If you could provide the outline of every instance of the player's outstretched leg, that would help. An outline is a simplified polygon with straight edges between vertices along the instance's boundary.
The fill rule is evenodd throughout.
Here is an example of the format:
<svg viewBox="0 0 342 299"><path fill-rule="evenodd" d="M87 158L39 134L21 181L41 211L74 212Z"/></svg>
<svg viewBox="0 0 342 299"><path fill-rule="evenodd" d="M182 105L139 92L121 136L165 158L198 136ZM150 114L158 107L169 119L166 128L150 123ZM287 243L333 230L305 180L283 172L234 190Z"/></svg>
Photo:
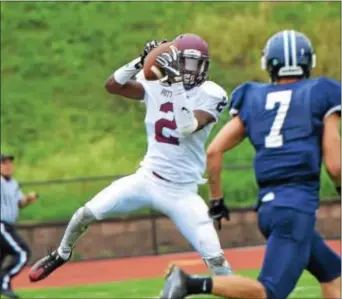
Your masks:
<svg viewBox="0 0 342 299"><path fill-rule="evenodd" d="M338 277L332 281L325 283L321 283L322 298L327 299L337 299L341 298L341 277Z"/></svg>
<svg viewBox="0 0 342 299"><path fill-rule="evenodd" d="M312 238L311 243L310 259L306 269L318 280L321 286L322 298L327 299L334 299L341 298L341 257L332 250L325 242L318 232L315 232Z"/></svg>
<svg viewBox="0 0 342 299"><path fill-rule="evenodd" d="M263 265L257 281L249 278L235 275L226 276L202 277L191 276L182 271L176 266L172 268L166 280L161 298L175 299L179 298L183 298L188 295L203 294L211 294L228 298L259 299L272 299L287 298L295 286L305 268L308 264L310 255L310 249L314 227L315 215L302 213L293 209L285 209L271 206L273 204L267 204L259 213L259 227L265 233L269 227L270 234L267 240L266 250Z"/></svg>
<svg viewBox="0 0 342 299"><path fill-rule="evenodd" d="M177 190L177 198L167 198L160 203L156 203L159 207L160 211L165 213L175 224L179 230L187 240L201 256L207 266L214 275L232 275L232 270L222 251L218 235L215 229L212 219L209 218L208 212L208 208L203 199L196 193L185 190Z"/></svg>
<svg viewBox="0 0 342 299"><path fill-rule="evenodd" d="M51 273L64 264L69 260L72 254L72 250L78 238L86 231L91 222L95 221L95 217L89 208L85 207L82 207L76 211L69 223L65 232L59 248L43 258L38 261L31 269L29 273L29 278L31 282L35 282L43 279L50 275Z"/></svg>
<svg viewBox="0 0 342 299"><path fill-rule="evenodd" d="M200 294L210 294L232 298L257 299L263 299L267 298L266 292L263 285L259 282L248 278L234 275L228 276L200 277L189 275L177 266L173 265L170 269L165 282L164 287L161 293L160 299L176 299L185 298L186 296Z"/></svg>
<svg viewBox="0 0 342 299"><path fill-rule="evenodd" d="M38 281L45 278L69 260L76 242L82 234L86 231L90 224L96 220L106 219L114 213L120 214L127 213L146 207L151 206L150 200L151 196L149 189L148 183L143 173L137 173L132 175L119 179L108 186L97 194L74 214L68 225L58 249L37 262L31 269L29 275L29 279L33 282Z"/></svg>

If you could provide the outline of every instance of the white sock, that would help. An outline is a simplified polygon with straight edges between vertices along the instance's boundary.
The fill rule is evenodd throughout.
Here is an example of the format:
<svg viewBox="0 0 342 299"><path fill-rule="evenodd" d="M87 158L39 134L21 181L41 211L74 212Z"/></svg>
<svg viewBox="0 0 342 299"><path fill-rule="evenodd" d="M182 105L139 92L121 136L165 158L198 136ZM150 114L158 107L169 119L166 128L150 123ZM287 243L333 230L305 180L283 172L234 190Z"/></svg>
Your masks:
<svg viewBox="0 0 342 299"><path fill-rule="evenodd" d="M57 250L58 255L62 258L62 259L67 260L70 258L71 252L73 250L69 249L70 250L66 249L63 249L60 245Z"/></svg>
<svg viewBox="0 0 342 299"><path fill-rule="evenodd" d="M89 226L91 222L95 220L94 216L89 209L85 207L80 207L82 208L78 209L71 219L66 229L63 237L59 247L58 246L57 252L62 259L69 260L72 250L80 236L86 231Z"/></svg>

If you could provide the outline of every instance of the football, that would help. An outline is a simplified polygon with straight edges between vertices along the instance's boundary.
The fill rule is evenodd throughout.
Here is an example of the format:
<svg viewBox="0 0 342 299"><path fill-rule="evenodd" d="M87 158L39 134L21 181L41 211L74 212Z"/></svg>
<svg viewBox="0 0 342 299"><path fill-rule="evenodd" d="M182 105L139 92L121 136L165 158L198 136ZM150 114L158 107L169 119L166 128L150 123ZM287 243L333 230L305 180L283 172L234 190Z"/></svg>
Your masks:
<svg viewBox="0 0 342 299"><path fill-rule="evenodd" d="M152 81L162 79L164 76L163 72L156 64L156 59L159 54L166 52L168 52L169 47L172 45L172 42L168 42L160 45L154 49L149 53L145 59L144 66L144 76L146 80Z"/></svg>

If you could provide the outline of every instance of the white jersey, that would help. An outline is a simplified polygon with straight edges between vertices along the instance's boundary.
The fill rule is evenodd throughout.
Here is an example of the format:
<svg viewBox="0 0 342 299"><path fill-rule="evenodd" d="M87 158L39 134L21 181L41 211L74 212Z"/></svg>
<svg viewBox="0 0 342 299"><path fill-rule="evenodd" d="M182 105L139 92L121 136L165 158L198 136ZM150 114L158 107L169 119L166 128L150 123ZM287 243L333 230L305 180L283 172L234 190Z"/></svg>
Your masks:
<svg viewBox="0 0 342 299"><path fill-rule="evenodd" d="M143 79L138 81L143 85L145 92L144 101L146 105L146 113L145 122L148 140L148 150L141 164L143 167L155 172L164 178L175 183L206 183L202 176L205 170L206 160L205 144L212 128L214 124L213 122L202 129L182 138L176 130L176 123L174 119L172 88L158 81L148 81ZM222 112L227 105L227 94L220 86L211 81L206 81L201 85L186 92L187 106L193 110L200 110L210 113L214 118L216 122Z"/></svg>

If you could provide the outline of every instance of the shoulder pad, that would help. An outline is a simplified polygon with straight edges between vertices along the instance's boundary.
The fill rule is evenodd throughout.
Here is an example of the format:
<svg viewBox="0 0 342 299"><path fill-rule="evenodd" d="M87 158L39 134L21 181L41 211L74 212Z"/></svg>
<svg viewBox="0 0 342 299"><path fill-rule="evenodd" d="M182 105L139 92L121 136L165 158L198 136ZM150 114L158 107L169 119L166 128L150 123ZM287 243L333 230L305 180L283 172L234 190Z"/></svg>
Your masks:
<svg viewBox="0 0 342 299"><path fill-rule="evenodd" d="M316 87L321 91L325 93L329 98L333 100L334 104L336 104L336 102L340 103L341 93L341 82L340 82L336 80L325 77L320 77L315 80L317 80Z"/></svg>
<svg viewBox="0 0 342 299"><path fill-rule="evenodd" d="M237 115L241 108L242 107L246 92L250 86L252 84L249 82L245 83L244 83L235 88L231 94L230 99L229 109L229 113L233 116Z"/></svg>
<svg viewBox="0 0 342 299"><path fill-rule="evenodd" d="M325 77L320 77L316 79L319 82L317 83L323 84L327 87L332 88L339 88L340 90L341 86L341 82L340 82L336 80Z"/></svg>
<svg viewBox="0 0 342 299"><path fill-rule="evenodd" d="M206 81L200 87L203 92L212 97L222 99L223 97L227 97L227 94L225 90L219 85L212 81Z"/></svg>
<svg viewBox="0 0 342 299"><path fill-rule="evenodd" d="M251 84L250 82L247 82L242 84L237 87L232 91L231 96L237 97L238 96L242 96L246 93L245 92Z"/></svg>

